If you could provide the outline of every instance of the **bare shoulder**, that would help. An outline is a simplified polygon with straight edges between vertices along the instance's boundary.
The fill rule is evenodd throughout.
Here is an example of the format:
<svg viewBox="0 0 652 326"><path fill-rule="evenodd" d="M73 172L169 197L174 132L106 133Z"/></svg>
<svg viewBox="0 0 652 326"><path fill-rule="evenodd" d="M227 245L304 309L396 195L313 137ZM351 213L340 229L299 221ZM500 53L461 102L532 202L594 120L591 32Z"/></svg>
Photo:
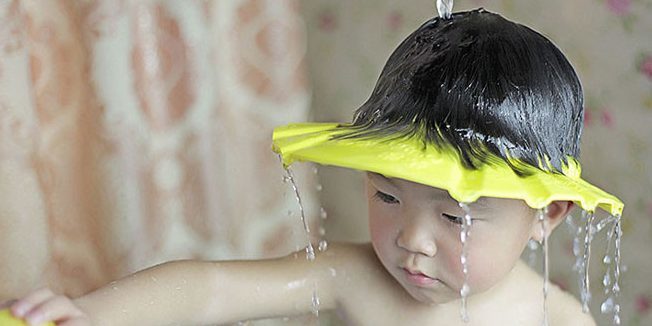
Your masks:
<svg viewBox="0 0 652 326"><path fill-rule="evenodd" d="M590 313L584 313L581 304L574 296L569 293L564 291L554 284L551 284L548 300L550 310L549 315L551 319L551 325L570 326L592 326L597 325Z"/></svg>
<svg viewBox="0 0 652 326"><path fill-rule="evenodd" d="M549 288L547 300L548 310L548 317L550 321L550 325L559 326L592 326L596 324L590 313L583 313L581 302L573 295L563 290L553 283L549 283ZM517 289L524 292L522 296L532 298L528 301L534 303L534 311L540 311L543 298L542 291L543 277L523 262L519 262L516 268L522 276L521 281L518 285Z"/></svg>

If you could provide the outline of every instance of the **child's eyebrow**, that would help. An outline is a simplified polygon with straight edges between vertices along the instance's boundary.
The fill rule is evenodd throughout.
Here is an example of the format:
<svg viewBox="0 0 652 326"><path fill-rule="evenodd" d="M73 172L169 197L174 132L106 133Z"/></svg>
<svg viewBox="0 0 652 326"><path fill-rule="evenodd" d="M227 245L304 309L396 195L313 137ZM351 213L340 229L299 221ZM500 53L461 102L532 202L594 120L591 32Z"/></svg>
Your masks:
<svg viewBox="0 0 652 326"><path fill-rule="evenodd" d="M373 172L368 172L369 175L375 178L381 179L393 185L398 188L398 184L397 184L391 179L381 174Z"/></svg>

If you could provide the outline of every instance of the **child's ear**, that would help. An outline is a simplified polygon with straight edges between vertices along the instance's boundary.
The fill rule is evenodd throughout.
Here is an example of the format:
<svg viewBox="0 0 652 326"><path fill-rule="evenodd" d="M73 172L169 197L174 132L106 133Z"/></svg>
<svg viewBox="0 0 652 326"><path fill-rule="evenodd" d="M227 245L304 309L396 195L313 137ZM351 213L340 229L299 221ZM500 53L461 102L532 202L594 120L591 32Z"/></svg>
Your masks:
<svg viewBox="0 0 652 326"><path fill-rule="evenodd" d="M547 221L546 236L549 236L554 229L565 219L573 208L574 207L574 203L570 201L554 201L547 206L547 210L546 221ZM542 228L541 223L537 220L534 224L531 231L531 239L541 242L543 240L542 233Z"/></svg>

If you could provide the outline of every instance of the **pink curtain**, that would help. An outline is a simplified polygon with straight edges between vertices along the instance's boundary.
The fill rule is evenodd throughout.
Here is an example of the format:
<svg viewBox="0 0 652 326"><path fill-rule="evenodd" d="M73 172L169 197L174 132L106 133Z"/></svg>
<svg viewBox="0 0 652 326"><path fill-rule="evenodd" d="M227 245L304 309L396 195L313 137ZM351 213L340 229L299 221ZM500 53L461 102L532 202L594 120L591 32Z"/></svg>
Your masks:
<svg viewBox="0 0 652 326"><path fill-rule="evenodd" d="M281 255L304 245L294 197L282 181L283 170L271 149L271 128L284 123L307 120L309 97L305 63L305 33L297 1L125 1L13 0L0 4L0 300L18 296L43 284L75 297L125 274L162 261L178 258L226 259ZM316 215L315 176L306 166L296 171L311 220Z"/></svg>

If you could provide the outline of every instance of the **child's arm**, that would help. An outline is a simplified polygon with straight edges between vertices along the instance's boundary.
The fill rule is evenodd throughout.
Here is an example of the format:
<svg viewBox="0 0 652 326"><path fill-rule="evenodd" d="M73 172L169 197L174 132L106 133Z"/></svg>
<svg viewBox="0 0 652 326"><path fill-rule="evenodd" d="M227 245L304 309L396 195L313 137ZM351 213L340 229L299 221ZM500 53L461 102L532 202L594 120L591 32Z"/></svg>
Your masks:
<svg viewBox="0 0 652 326"><path fill-rule="evenodd" d="M334 291L338 266L337 249L333 248L325 253L318 254L314 262L307 261L303 252L277 259L256 261L211 262L189 261L170 262L141 271L74 300L74 305L59 299L58 304L50 304L46 311L38 312L60 321L68 319L80 318L75 310L79 308L93 325L110 325L221 324L240 320L308 313L312 310L312 298L315 290L319 298L321 310L334 309L337 295Z"/></svg>

